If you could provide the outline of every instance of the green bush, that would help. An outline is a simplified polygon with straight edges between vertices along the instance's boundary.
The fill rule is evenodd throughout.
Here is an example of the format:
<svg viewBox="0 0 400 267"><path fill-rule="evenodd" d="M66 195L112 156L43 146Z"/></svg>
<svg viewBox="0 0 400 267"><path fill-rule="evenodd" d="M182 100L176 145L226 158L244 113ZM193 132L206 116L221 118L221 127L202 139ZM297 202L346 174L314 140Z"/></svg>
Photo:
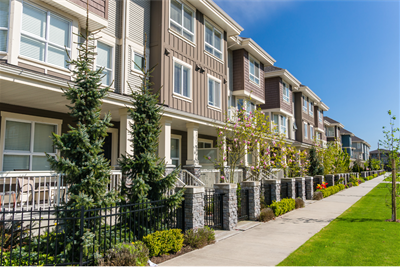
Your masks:
<svg viewBox="0 0 400 267"><path fill-rule="evenodd" d="M260 213L259 217L259 221L264 222L266 222L275 218L275 216L274 211L270 208L263 208Z"/></svg>
<svg viewBox="0 0 400 267"><path fill-rule="evenodd" d="M146 266L149 258L149 251L145 244L140 241L129 243L121 243L117 244L112 248L107 251L103 258L99 260L98 265L101 266Z"/></svg>
<svg viewBox="0 0 400 267"><path fill-rule="evenodd" d="M184 244L196 249L201 248L209 244L211 244L215 242L215 235L214 230L206 226L204 228L194 229L187 230L184 236Z"/></svg>
<svg viewBox="0 0 400 267"><path fill-rule="evenodd" d="M295 209L295 200L291 198L285 198L278 202L274 201L273 201L271 205L269 206L274 212L275 216L278 216L288 212Z"/></svg>
<svg viewBox="0 0 400 267"><path fill-rule="evenodd" d="M313 200L319 200L323 199L323 195L321 191L316 191L315 193L314 191Z"/></svg>
<svg viewBox="0 0 400 267"><path fill-rule="evenodd" d="M322 189L321 191L323 195L324 199L325 198L338 192L346 188L345 187L343 184L338 184L338 185L327 187L326 189Z"/></svg>
<svg viewBox="0 0 400 267"><path fill-rule="evenodd" d="M305 204L302 198L296 198L295 201L295 207L296 209L301 208L302 208L306 205Z"/></svg>
<svg viewBox="0 0 400 267"><path fill-rule="evenodd" d="M182 234L180 229L169 229L171 230L158 231L152 234L146 235L148 236L143 237L143 241L149 249L149 255L150 257L162 255L167 255L170 253L175 253L181 250L183 245L184 239L184 235Z"/></svg>

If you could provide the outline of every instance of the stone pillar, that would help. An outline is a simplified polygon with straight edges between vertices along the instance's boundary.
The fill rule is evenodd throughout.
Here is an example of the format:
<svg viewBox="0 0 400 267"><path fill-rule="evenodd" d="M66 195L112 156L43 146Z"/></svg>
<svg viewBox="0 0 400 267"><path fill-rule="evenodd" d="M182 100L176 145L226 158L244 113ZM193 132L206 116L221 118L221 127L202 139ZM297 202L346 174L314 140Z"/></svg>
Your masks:
<svg viewBox="0 0 400 267"><path fill-rule="evenodd" d="M184 192L184 206L185 226L185 230L191 229L204 228L204 209L205 205L204 201L205 187L186 186L184 187L177 187L178 190L183 188Z"/></svg>
<svg viewBox="0 0 400 267"><path fill-rule="evenodd" d="M120 133L119 131L120 137L120 142L119 140L120 146L119 151L120 155L125 155L130 154L128 155L133 155L132 136L130 132L129 131L131 130L131 126L134 122L133 121L128 115L128 109L124 108L119 110L120 120Z"/></svg>
<svg viewBox="0 0 400 267"><path fill-rule="evenodd" d="M325 177L322 175L317 175L313 177L314 182L316 182L318 184L323 184L321 183L325 182ZM316 188L317 187L313 187L314 193L316 189Z"/></svg>
<svg viewBox="0 0 400 267"><path fill-rule="evenodd" d="M252 220L257 220L260 214L260 182L258 181L244 181L242 182L241 183L241 189L248 190L249 194L249 219Z"/></svg>
<svg viewBox="0 0 400 267"><path fill-rule="evenodd" d="M300 196L299 197L303 199L304 202L306 199L306 189L305 178L301 177L296 177L295 180L295 187L298 192L300 192Z"/></svg>
<svg viewBox="0 0 400 267"><path fill-rule="evenodd" d="M186 165L182 167L187 170L195 176L200 179L201 174L200 169L201 169L201 165L199 165L198 152L198 124L192 123L188 123L186 124L187 130L187 156Z"/></svg>
<svg viewBox="0 0 400 267"><path fill-rule="evenodd" d="M328 183L327 186L331 186L335 185L335 175L329 174L330 175L325 175L325 181Z"/></svg>
<svg viewBox="0 0 400 267"><path fill-rule="evenodd" d="M296 183L294 178L283 178L285 179L281 179L281 183L285 182L288 183L288 196L286 197L291 198L295 199L296 193L296 187L295 189Z"/></svg>
<svg viewBox="0 0 400 267"><path fill-rule="evenodd" d="M176 167L175 165L172 165L171 154L171 131L172 119L167 117L163 117L160 122L161 126L161 132L159 138L159 148L158 150L160 159L164 159L166 165L165 172L166 175L172 172Z"/></svg>
<svg viewBox="0 0 400 267"><path fill-rule="evenodd" d="M314 189L313 188L313 177L306 177L305 179L305 183L306 199L308 200L312 200L313 198Z"/></svg>
<svg viewBox="0 0 400 267"><path fill-rule="evenodd" d="M223 183L214 184L215 193L220 194L224 194L222 198L223 202L223 212L222 225L224 230L232 230L236 228L238 222L237 205L237 184Z"/></svg>
<svg viewBox="0 0 400 267"><path fill-rule="evenodd" d="M280 199L281 185L281 180L264 180L264 184L265 188L264 192L264 196L267 203L272 203L272 201L274 201L278 202L282 199Z"/></svg>

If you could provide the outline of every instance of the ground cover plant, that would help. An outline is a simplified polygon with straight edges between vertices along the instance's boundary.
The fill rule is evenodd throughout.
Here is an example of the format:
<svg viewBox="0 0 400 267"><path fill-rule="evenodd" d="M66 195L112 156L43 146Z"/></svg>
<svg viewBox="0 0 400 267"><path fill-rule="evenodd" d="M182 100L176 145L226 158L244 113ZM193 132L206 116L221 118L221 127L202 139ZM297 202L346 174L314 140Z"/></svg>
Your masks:
<svg viewBox="0 0 400 267"><path fill-rule="evenodd" d="M295 200L291 198L285 198L278 202L274 201L273 201L271 205L269 206L274 212L275 216L278 216L286 213L290 211L295 209Z"/></svg>
<svg viewBox="0 0 400 267"><path fill-rule="evenodd" d="M339 184L337 185L331 186L320 190L322 193L324 198L328 197L329 196L335 194L340 191L344 189L345 189L345 185L341 184Z"/></svg>
<svg viewBox="0 0 400 267"><path fill-rule="evenodd" d="M345 266L359 266L374 265L379 266L394 265L398 265L400 261L400 255L399 236L400 224L387 222L385 220L391 218L391 210L386 208L385 199L387 192L385 185L380 184L341 215L309 240L278 265L281 266L334 266L342 265Z"/></svg>

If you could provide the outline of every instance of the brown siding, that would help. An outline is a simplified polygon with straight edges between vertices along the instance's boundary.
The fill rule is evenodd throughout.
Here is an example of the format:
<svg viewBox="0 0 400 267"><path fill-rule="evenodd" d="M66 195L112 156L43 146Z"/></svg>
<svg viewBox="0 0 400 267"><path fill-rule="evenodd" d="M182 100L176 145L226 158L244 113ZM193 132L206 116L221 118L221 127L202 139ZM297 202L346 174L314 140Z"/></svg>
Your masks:
<svg viewBox="0 0 400 267"><path fill-rule="evenodd" d="M89 0L89 11L102 17L106 19L108 19L108 0ZM68 0L82 7L86 10L87 6L87 0Z"/></svg>
<svg viewBox="0 0 400 267"><path fill-rule="evenodd" d="M294 96L295 104L295 117L297 128L298 128L296 132L296 141L303 142L304 131L304 127L302 116L303 115L302 108L302 94L300 93L294 93L293 96Z"/></svg>
<svg viewBox="0 0 400 267"><path fill-rule="evenodd" d="M265 86L264 84L265 92L265 104L261 105L260 104L261 109L265 109L280 108L280 93L281 91L280 86L281 78L279 77L275 77L273 78L269 78L265 79Z"/></svg>
<svg viewBox="0 0 400 267"><path fill-rule="evenodd" d="M169 1L152 1L151 6L151 39L150 66L159 65L153 73L154 88L158 88L163 87L160 91L160 102L172 108L213 119L222 121L224 112L227 108L227 85L223 82L226 78L227 65L226 44L226 34L224 34L223 48L224 54L224 64L215 59L204 52L204 18L202 12L196 11L195 28L196 37L195 38L196 46L194 47L176 36L168 32L169 22ZM191 94L192 102L189 102L173 97L173 59L174 57L192 66L192 96ZM208 88L207 73L221 80L221 94L222 110L218 111L208 108ZM204 70L202 73L196 66L201 66ZM164 54L166 49L171 53L168 55Z"/></svg>
<svg viewBox="0 0 400 267"><path fill-rule="evenodd" d="M244 84L244 57L244 49L234 50L233 53L233 91L237 91L244 90L245 85Z"/></svg>

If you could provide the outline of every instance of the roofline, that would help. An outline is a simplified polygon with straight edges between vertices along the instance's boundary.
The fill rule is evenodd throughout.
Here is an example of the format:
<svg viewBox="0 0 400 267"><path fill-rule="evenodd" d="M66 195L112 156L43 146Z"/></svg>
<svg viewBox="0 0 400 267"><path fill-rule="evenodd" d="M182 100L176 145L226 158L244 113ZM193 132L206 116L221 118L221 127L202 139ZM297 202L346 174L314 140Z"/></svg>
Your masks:
<svg viewBox="0 0 400 267"><path fill-rule="evenodd" d="M328 111L329 109L329 108L326 104L321 101L320 102L321 107L324 111Z"/></svg>
<svg viewBox="0 0 400 267"><path fill-rule="evenodd" d="M260 55L264 57L264 59L268 61L272 65L277 61L271 56L262 48L252 39L251 38L247 38L243 40L242 41L242 46L247 45L251 46L251 45L255 46L253 49L259 52Z"/></svg>
<svg viewBox="0 0 400 267"><path fill-rule="evenodd" d="M302 85L304 86L300 86L300 91L304 92L310 95L315 99L316 99L316 101L320 102L321 100L308 86Z"/></svg>
<svg viewBox="0 0 400 267"><path fill-rule="evenodd" d="M282 76L292 81L296 88L293 89L298 90L301 84L301 82L291 74L288 70L284 69L280 70L279 70L268 72L264 72L264 78L269 78L273 77Z"/></svg>

